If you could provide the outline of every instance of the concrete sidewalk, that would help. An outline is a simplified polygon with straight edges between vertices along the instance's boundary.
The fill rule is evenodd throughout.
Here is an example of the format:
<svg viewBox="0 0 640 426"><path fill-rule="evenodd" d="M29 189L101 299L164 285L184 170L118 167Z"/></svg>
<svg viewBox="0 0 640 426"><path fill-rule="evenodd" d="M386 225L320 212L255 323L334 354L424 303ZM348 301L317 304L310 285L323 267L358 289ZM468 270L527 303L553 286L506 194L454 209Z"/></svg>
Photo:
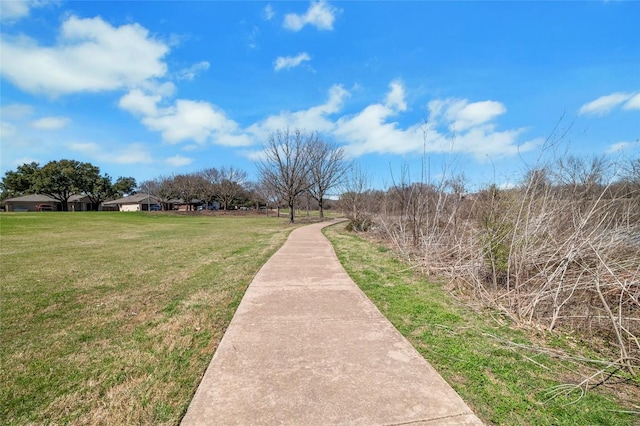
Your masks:
<svg viewBox="0 0 640 426"><path fill-rule="evenodd" d="M427 425L478 425L482 424L455 392L373 305L344 271L327 239L320 233L326 222L295 229L284 245L261 269L249 287L211 362L182 422L183 425L329 425L333 424L388 425L422 424Z"/></svg>

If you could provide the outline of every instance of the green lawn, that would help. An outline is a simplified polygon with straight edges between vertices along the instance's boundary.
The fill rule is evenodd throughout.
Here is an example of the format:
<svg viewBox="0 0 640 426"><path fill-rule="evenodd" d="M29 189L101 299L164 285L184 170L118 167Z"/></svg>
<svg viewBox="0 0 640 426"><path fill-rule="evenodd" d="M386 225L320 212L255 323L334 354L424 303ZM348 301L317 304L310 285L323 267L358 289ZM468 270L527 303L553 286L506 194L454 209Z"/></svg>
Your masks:
<svg viewBox="0 0 640 426"><path fill-rule="evenodd" d="M439 285L429 281L402 262L385 247L371 243L344 231L344 224L324 229L346 270L378 308L458 392L482 419L489 424L518 425L625 425L640 424L640 380L621 374L583 396L576 390L556 398L550 398L559 385L578 382L594 370L582 363L559 359L553 355L595 357L573 336L530 330L515 330L499 313L488 310L476 312L466 307ZM598 377L589 384L595 385L603 377ZM625 379L628 384L620 384Z"/></svg>
<svg viewBox="0 0 640 426"><path fill-rule="evenodd" d="M0 214L1 295L0 324L0 424L177 424L181 419L208 363L253 275L286 238L291 229L284 218L95 212L91 213L32 213ZM591 424L627 425L637 423L640 418L622 411L638 411L637 383L626 396L617 397L604 385L574 403L576 393L546 402L552 387L574 379L577 365L516 347L512 344L537 345L544 341L562 350L581 347L560 334L531 336L527 331L511 329L495 312L472 313L439 287L422 279L385 249L341 231L342 225L326 230L347 270L379 308L456 389L486 422L500 424L558 425Z"/></svg>
<svg viewBox="0 0 640 426"><path fill-rule="evenodd" d="M224 217L108 212L88 213L9 213L0 215L1 292L0 379L0 424L176 424L182 417L205 369L249 282L260 267L284 241L291 229L282 219L259 217Z"/></svg>

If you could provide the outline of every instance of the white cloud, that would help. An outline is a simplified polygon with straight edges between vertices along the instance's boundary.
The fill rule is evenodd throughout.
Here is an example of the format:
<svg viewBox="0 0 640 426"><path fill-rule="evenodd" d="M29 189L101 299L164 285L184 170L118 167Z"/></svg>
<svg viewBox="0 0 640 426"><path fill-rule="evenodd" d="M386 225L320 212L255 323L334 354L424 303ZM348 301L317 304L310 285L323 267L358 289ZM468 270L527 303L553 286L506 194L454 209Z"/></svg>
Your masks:
<svg viewBox="0 0 640 426"><path fill-rule="evenodd" d="M119 107L134 114L140 115L153 116L157 115L157 105L163 97L159 95L151 95L146 93L140 89L133 89L119 100Z"/></svg>
<svg viewBox="0 0 640 426"><path fill-rule="evenodd" d="M173 156L165 159L164 162L169 165L175 167L180 167L188 165L192 163L194 161L191 159L183 156L177 155Z"/></svg>
<svg viewBox="0 0 640 426"><path fill-rule="evenodd" d="M269 2L263 10L263 15L266 20L272 20L275 16L275 12L271 4Z"/></svg>
<svg viewBox="0 0 640 426"><path fill-rule="evenodd" d="M12 104L5 106L0 109L0 114L3 118L8 119L23 119L28 117L33 114L34 109L32 106L24 104Z"/></svg>
<svg viewBox="0 0 640 426"><path fill-rule="evenodd" d="M247 146L252 145L254 142L252 138L246 133L241 134L223 133L219 133L212 136L212 142L218 145L234 147Z"/></svg>
<svg viewBox="0 0 640 426"><path fill-rule="evenodd" d="M336 124L335 135L342 140L349 141L346 151L355 156L371 153L387 153L404 154L417 151L422 145L422 137L421 124L410 125L403 130L397 122L389 122L390 118L406 110L405 91L404 86L398 81L393 81L389 86L389 91L386 96L384 104L372 104L366 107L360 112L350 117L341 117Z"/></svg>
<svg viewBox="0 0 640 426"><path fill-rule="evenodd" d="M220 126L224 127L227 119L223 112L217 111L208 103L203 101L177 100L174 106L162 110L158 115L145 117L142 122L150 129L161 132L164 141L173 144L188 140L193 140L199 143L204 143L215 129Z"/></svg>
<svg viewBox="0 0 640 426"><path fill-rule="evenodd" d="M81 153L102 162L120 164L149 164L155 162L147 147L139 143L134 143L121 147L111 147L107 151L103 146L93 142L76 142L66 145L70 150Z"/></svg>
<svg viewBox="0 0 640 426"><path fill-rule="evenodd" d="M120 107L140 116L143 124L150 130L160 132L165 142L171 144L187 142L190 148L210 144L234 147L248 147L259 141L264 141L272 133L280 129L293 128L309 131L317 131L343 143L347 153L354 157L370 153L406 154L427 152L442 153L459 153L473 155L478 161L514 155L535 149L542 141L534 138L520 144L519 140L528 129L522 128L499 130L494 120L506 112L506 107L500 102L489 100L477 102L471 102L465 99L450 99L434 100L429 103L429 118L427 122L401 124L403 113L407 111L406 90L401 81L393 80L381 102L367 105L358 112L349 115L341 114L345 101L351 94L340 85L332 86L324 103L296 111L284 111L266 118L247 127L243 127L228 117L224 111L208 102L179 99L167 104L159 86L150 88L156 92L139 89L132 90L120 99ZM253 159L259 158L259 151L245 150L239 153Z"/></svg>
<svg viewBox="0 0 640 426"><path fill-rule="evenodd" d="M138 116L156 116L159 114L158 105L166 98L173 96L176 89L175 85L169 81L161 84L153 81L146 81L137 88L131 90L120 99L118 105L120 108Z"/></svg>
<svg viewBox="0 0 640 426"><path fill-rule="evenodd" d="M33 1L25 0L16 0L8 1L4 0L0 2L0 21L4 22L4 23L16 21L22 18L29 16L30 11L31 7L35 5Z"/></svg>
<svg viewBox="0 0 640 426"><path fill-rule="evenodd" d="M617 153L626 150L631 144L628 142L622 141L624 142L620 142L616 143L610 145L605 152L608 153Z"/></svg>
<svg viewBox="0 0 640 426"><path fill-rule="evenodd" d="M454 124L457 130L467 129L492 120L498 116L503 114L507 111L503 104L493 101L484 101L467 104L463 108L456 112L455 122Z"/></svg>
<svg viewBox="0 0 640 426"><path fill-rule="evenodd" d="M619 153L633 149L640 146L640 142L634 142L620 141L622 142L615 143L610 145L605 152L608 154L614 154Z"/></svg>
<svg viewBox="0 0 640 426"><path fill-rule="evenodd" d="M581 115L597 115L602 116L610 113L612 109L626 102L623 109L633 109L640 108L640 93L635 94L629 93L616 92L611 94L600 97L597 99L581 106L578 112Z"/></svg>
<svg viewBox="0 0 640 426"><path fill-rule="evenodd" d="M450 131L463 131L471 128L491 121L506 112L506 107L499 102L493 101L485 101L469 103L468 99L458 99L451 98L447 99L430 101L428 105L429 113L429 121L437 125L443 122L448 123Z"/></svg>
<svg viewBox="0 0 640 426"><path fill-rule="evenodd" d="M101 152L101 147L97 143L87 142L76 142L68 144L68 148L74 151L86 154L95 154Z"/></svg>
<svg viewBox="0 0 640 426"><path fill-rule="evenodd" d="M147 148L143 145L134 143L127 146L108 155L108 161L119 164L145 164L154 163L153 157Z"/></svg>
<svg viewBox="0 0 640 426"><path fill-rule="evenodd" d="M272 115L261 121L250 126L247 131L253 135L255 140L265 140L272 133L279 129L290 128L296 128L328 133L333 131L335 127L335 123L329 118L330 115L337 114L341 110L344 100L351 94L340 85L333 85L329 91L329 96L325 103L311 107L307 109L298 111L284 111L277 115Z"/></svg>
<svg viewBox="0 0 640 426"><path fill-rule="evenodd" d="M248 43L248 47L252 49L257 49L259 46L258 42L258 38L260 34L260 29L256 26L254 26L250 33L249 33L247 37Z"/></svg>
<svg viewBox="0 0 640 426"><path fill-rule="evenodd" d="M0 139L4 139L9 138L15 135L17 132L16 126L8 122L2 121L0 123Z"/></svg>
<svg viewBox="0 0 640 426"><path fill-rule="evenodd" d="M56 117L45 117L37 120L31 123L31 126L37 129L42 130L57 130L65 127L70 121L70 119L66 117L58 116Z"/></svg>
<svg viewBox="0 0 640 426"><path fill-rule="evenodd" d="M241 150L236 153L252 161L257 162L262 161L268 159L264 150Z"/></svg>
<svg viewBox="0 0 640 426"><path fill-rule="evenodd" d="M640 93L638 93L634 95L623 105L623 109L625 110L640 109Z"/></svg>
<svg viewBox="0 0 640 426"><path fill-rule="evenodd" d="M205 61L202 61L195 64L188 68L183 69L178 72L177 77L180 80L187 80L192 81L199 72L208 70L210 66L209 62Z"/></svg>
<svg viewBox="0 0 640 426"><path fill-rule="evenodd" d="M315 2L312 1L306 13L302 15L292 13L286 15L283 24L284 28L294 31L299 31L306 25L312 25L321 30L332 30L335 16L340 11L323 0Z"/></svg>
<svg viewBox="0 0 640 426"><path fill-rule="evenodd" d="M54 46L47 47L38 45L36 41L26 37L9 38L3 35L0 41L0 47L3 57L2 75L21 89L28 92L53 96L87 91L91 92L106 91L135 86L149 79L166 75L166 64L161 60L169 51L168 46L150 36L148 30L138 24L132 24L114 27L100 18L82 19L72 15L63 22L57 42Z"/></svg>
<svg viewBox="0 0 640 426"><path fill-rule="evenodd" d="M175 94L176 90L176 86L171 82L166 82L160 83L154 80L148 80L141 83L138 87L153 95L159 95L164 98L171 97Z"/></svg>
<svg viewBox="0 0 640 426"><path fill-rule="evenodd" d="M406 110L405 90L400 82L396 81L391 83L384 103L369 105L360 112L350 117L343 117L338 120L334 133L337 138L347 142L346 149L353 157L369 153L380 153L403 154L427 152L442 153L460 153L471 154L479 161L483 161L490 157L495 158L513 155L535 149L543 140L535 139L518 144L518 140L527 129L523 128L498 131L491 121L507 111L503 104L495 101L470 102L466 100L453 99L435 100L429 103L430 118L427 123L416 123L402 126L391 118L399 115ZM456 130L452 136L448 130L443 133L441 127Z"/></svg>
<svg viewBox="0 0 640 426"><path fill-rule="evenodd" d="M419 125L412 125L405 129L401 128L397 122L389 122L388 118L394 114L393 110L381 104L375 104L368 106L359 113L351 117L344 117L339 120L334 133L338 138L347 142L346 151L352 155L357 156L369 153L385 153L404 154L418 151L422 145L422 134Z"/></svg>
<svg viewBox="0 0 640 426"><path fill-rule="evenodd" d="M30 8L28 1L24 0L19 0L15 1L0 1L0 20L3 22L20 19L29 15Z"/></svg>
<svg viewBox="0 0 640 426"><path fill-rule="evenodd" d="M399 111L406 111L407 107L405 100L405 93L404 88L401 82L397 81L393 81L390 85L391 91L387 95L385 103L389 108L395 109Z"/></svg>
<svg viewBox="0 0 640 426"><path fill-rule="evenodd" d="M403 113L408 110L405 86L396 79L389 84L389 89L381 102L370 104L354 114L340 116L345 99L351 94L340 85L333 86L325 103L304 110L283 112L270 116L245 130L252 135L254 140L264 140L276 130L289 127L317 131L341 142L349 155L355 157L372 153L406 155L414 153L457 153L473 155L478 161L509 156L533 150L544 141L538 138L519 143L527 128L499 130L493 121L506 111L506 107L498 101L471 102L467 100L453 99L435 100L429 103L430 116L428 122L399 124ZM260 151L245 150L240 154L254 160L260 158ZM450 129L456 124L456 132L451 134Z"/></svg>
<svg viewBox="0 0 640 426"><path fill-rule="evenodd" d="M502 131L496 131L494 125L488 125L484 126L477 126L464 133L456 133L455 137L450 140L450 152L465 153L471 154L479 161L512 156L533 150L544 141L540 138L534 139L521 144L516 143L518 139L527 129L521 128ZM447 152L445 149L440 152Z"/></svg>
<svg viewBox="0 0 640 426"><path fill-rule="evenodd" d="M306 61L310 61L311 57L306 52L302 52L294 57L289 56L285 57L278 57L274 62L274 70L278 71L282 69L286 69L296 67Z"/></svg>
<svg viewBox="0 0 640 426"><path fill-rule="evenodd" d="M120 108L140 117L143 124L150 130L160 132L165 143L176 144L184 142L194 142L200 145L208 143L229 146L246 146L253 143L252 139L242 131L237 123L228 117L224 111L205 101L197 101L185 99L178 99L170 103L166 99L174 94L175 86L171 83L163 84L147 84L145 89L140 88L132 89L120 99L119 104Z"/></svg>
<svg viewBox="0 0 640 426"><path fill-rule="evenodd" d="M227 117L225 113L208 102L179 99L170 107L159 109L153 114L146 115L141 121L151 130L161 132L164 141L171 144L175 144L186 141L193 141L199 144L204 144L208 142L233 146L243 146L248 145L252 142L248 137L241 135L238 124Z"/></svg>

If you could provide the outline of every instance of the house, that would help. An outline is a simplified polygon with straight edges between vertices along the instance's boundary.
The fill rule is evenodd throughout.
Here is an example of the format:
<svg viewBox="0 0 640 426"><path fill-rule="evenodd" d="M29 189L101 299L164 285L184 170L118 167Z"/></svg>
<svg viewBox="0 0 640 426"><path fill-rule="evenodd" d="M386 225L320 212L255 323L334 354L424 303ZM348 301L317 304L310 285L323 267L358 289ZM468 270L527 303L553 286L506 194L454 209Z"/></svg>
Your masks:
<svg viewBox="0 0 640 426"><path fill-rule="evenodd" d="M110 201L106 201L102 203L104 211L116 208L120 211L127 212L161 210L161 203L159 199L148 194L142 193L136 194Z"/></svg>
<svg viewBox="0 0 640 426"><path fill-rule="evenodd" d="M55 211L62 210L62 207L60 202L46 195L40 194L31 194L18 197L6 199L5 202L5 211L10 212L17 212L38 211L38 206L41 205L51 206L51 210Z"/></svg>
<svg viewBox="0 0 640 426"><path fill-rule="evenodd" d="M199 206L203 205L203 201L198 199L193 199L186 203L184 199L174 199L170 201L172 202L174 210L183 211L193 211L197 210Z"/></svg>
<svg viewBox="0 0 640 426"><path fill-rule="evenodd" d="M93 204L87 195L72 195L68 201L68 211L93 211Z"/></svg>
<svg viewBox="0 0 640 426"><path fill-rule="evenodd" d="M5 211L21 212L32 211L62 211L62 204L57 200L47 195L41 194L31 194L5 200ZM87 195L72 195L68 201L68 211L91 211L94 207ZM41 206L40 210L37 206Z"/></svg>

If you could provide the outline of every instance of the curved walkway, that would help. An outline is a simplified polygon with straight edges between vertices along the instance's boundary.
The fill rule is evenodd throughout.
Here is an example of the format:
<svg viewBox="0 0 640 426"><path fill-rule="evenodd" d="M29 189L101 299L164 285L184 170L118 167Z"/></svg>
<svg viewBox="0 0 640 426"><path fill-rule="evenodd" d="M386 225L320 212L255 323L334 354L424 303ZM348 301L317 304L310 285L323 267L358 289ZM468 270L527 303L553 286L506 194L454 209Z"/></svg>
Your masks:
<svg viewBox="0 0 640 426"><path fill-rule="evenodd" d="M326 222L295 229L282 248L263 266L249 287L205 374L181 425L325 425L330 424L393 425L422 424L427 425L482 424L455 392L373 305L342 268L329 242L320 232L323 227L335 222Z"/></svg>

